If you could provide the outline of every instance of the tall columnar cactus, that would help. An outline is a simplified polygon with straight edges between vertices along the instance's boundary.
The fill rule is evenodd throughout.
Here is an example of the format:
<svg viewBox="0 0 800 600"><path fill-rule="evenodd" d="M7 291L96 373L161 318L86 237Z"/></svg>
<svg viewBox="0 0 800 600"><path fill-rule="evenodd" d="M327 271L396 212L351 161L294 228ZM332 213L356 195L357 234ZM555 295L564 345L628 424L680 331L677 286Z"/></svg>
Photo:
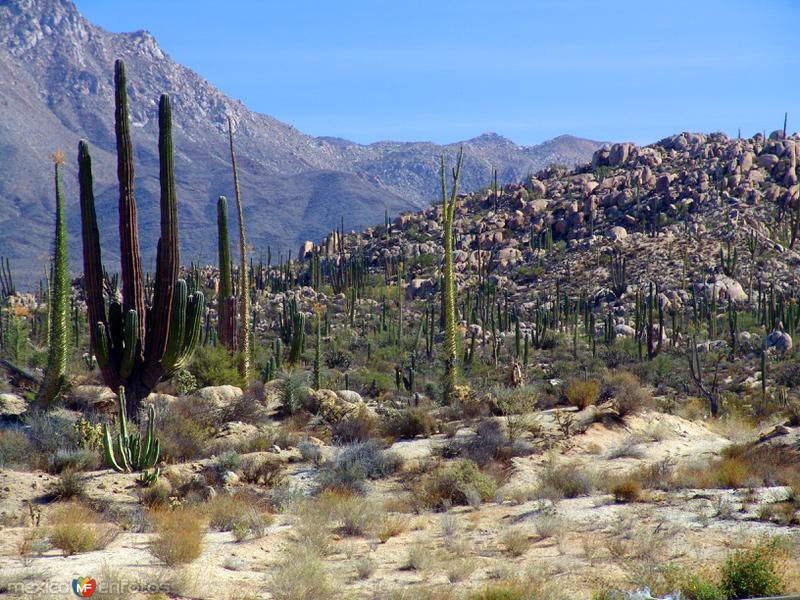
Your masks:
<svg viewBox="0 0 800 600"><path fill-rule="evenodd" d="M108 424L104 425L103 436L104 453L107 464L118 472L141 472L143 482L152 482L160 476L160 469L156 468L160 451L160 440L154 436L155 420L154 409L151 404L148 408L148 420L145 437L128 433L128 429L125 392L122 386L119 391L119 416L118 431L116 437L116 448L120 455L117 461L114 442ZM154 468L153 472L147 472Z"/></svg>
<svg viewBox="0 0 800 600"><path fill-rule="evenodd" d="M443 290L444 324L445 328L444 345L443 402L448 405L453 398L457 380L456 315L456 293L453 262L453 225L458 187L463 157L463 148L460 148L457 165L452 174L453 181L449 201L447 191L444 154L441 158L442 214L444 257Z"/></svg>
<svg viewBox="0 0 800 600"><path fill-rule="evenodd" d="M134 191L133 154L128 121L125 68L121 60L115 63L115 105L119 190L119 223L121 256L122 304L112 297L107 310L104 295L102 260L95 207L91 161L88 144L84 141L79 142L79 173L85 285L92 347L106 384L113 388L123 386L128 400L126 407L128 418L135 419L141 402L161 379L172 374L185 365L198 343L205 303L201 291L189 294L186 282L178 278L179 259L178 230L171 128L171 108L169 96L162 95L159 105L159 148L161 195L160 237L157 248L157 265L152 298L148 307L145 284L142 274Z"/></svg>
<svg viewBox="0 0 800 600"><path fill-rule="evenodd" d="M56 207L56 221L54 237L54 255L49 298L49 346L48 359L44 378L37 395L37 402L42 406L47 407L53 402L60 392L65 382L67 365L67 315L69 296L69 283L67 235L64 213L64 202L59 169L65 160L62 152L57 152L53 156L55 175Z"/></svg>
<svg viewBox="0 0 800 600"><path fill-rule="evenodd" d="M237 209L240 243L239 296L240 326L239 331L239 344L240 358L239 371L246 382L249 378L250 372L250 334L251 336L249 283L248 279L245 227L236 159L233 140L233 129L232 120L229 115L228 119L229 141L234 181L234 187Z"/></svg>
<svg viewBox="0 0 800 600"><path fill-rule="evenodd" d="M223 196L219 196L217 206L218 238L218 255L220 279L217 298L218 322L218 338L221 344L231 350L235 350L235 327L236 321L235 308L235 302L229 302L233 294L227 218L227 199ZM233 309L234 315L229 314L231 306Z"/></svg>

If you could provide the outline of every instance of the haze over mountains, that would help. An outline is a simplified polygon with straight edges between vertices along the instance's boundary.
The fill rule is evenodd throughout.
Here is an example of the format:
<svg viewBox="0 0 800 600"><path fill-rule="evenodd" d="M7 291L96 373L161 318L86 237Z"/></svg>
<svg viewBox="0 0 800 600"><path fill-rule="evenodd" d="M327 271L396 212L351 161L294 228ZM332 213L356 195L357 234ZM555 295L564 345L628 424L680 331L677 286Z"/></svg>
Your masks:
<svg viewBox="0 0 800 600"><path fill-rule="evenodd" d="M117 257L117 192L113 113L113 61L118 57L126 60L135 152L140 231L145 269L152 267L158 231L157 101L163 91L172 96L183 261L215 262L217 195L233 195L226 131L227 115L234 119L249 242L256 248L295 253L300 241L320 238L344 217L347 230L382 222L385 209L391 214L427 206L437 195L437 156L443 151L452 158L460 144L380 142L366 146L340 139L308 136L269 116L250 111L240 102L229 98L197 74L171 60L148 32L114 34L88 23L69 0L0 0L0 228L0 255L10 256L18 272L40 272L51 243L54 203L52 169L48 155L61 148L68 156L64 179L67 198L73 269L79 269L79 226L75 156L78 139L85 138L91 143L95 167L95 186L105 261L111 266ZM564 135L536 146L523 147L493 133L466 140L462 190L471 191L487 185L493 166L502 181L517 180L552 163L573 164L587 162L600 143Z"/></svg>

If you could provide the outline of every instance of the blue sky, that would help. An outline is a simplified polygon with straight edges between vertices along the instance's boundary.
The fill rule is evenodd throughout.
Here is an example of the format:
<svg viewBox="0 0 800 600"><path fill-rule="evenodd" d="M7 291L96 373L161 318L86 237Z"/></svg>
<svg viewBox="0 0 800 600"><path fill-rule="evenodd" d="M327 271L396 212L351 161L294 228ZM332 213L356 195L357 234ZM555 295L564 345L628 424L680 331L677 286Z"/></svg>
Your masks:
<svg viewBox="0 0 800 600"><path fill-rule="evenodd" d="M365 143L383 140L429 140L445 144L493 131L522 144L533 144L566 132L594 139L649 143L679 131L722 131L746 135L782 127L784 110L789 112L789 130L800 130L800 46L796 33L800 22L800 0L725 0L507 1L338 0L329 2L302 0L138 0L134 3L103 0L75 0L80 11L93 22L114 32L148 29L166 52L254 110L269 114L309 134L337 136Z"/></svg>

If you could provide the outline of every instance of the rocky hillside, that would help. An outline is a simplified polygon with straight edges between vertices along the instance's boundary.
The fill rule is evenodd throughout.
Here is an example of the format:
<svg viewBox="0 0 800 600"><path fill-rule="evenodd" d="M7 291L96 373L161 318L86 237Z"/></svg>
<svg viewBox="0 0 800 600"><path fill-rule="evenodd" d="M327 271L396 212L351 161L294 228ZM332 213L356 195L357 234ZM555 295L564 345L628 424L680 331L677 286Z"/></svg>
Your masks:
<svg viewBox="0 0 800 600"><path fill-rule="evenodd" d="M791 242L798 219L798 163L800 159L800 138L775 131L767 138L760 134L744 139L732 139L722 134L678 134L646 147L624 144L607 145L594 153L591 164L572 170L549 168L523 182L508 185L499 190L462 195L455 217L455 265L459 290L473 294L486 283L522 312L523 330L531 326L536 309L551 307L555 297L586 298L602 328L601 320L611 313L619 333L632 333L636 292L647 293L652 282L666 315L692 313L693 296L707 305L715 300L720 323L729 299L739 306L763 310L768 296L779 303L778 312L797 325L794 298L799 281L797 243ZM399 215L388 234L381 225L350 239L351 253L364 256L376 270L405 256L409 285L407 297L423 297L435 291L442 250L439 207ZM624 262L624 277L615 282L613 270ZM772 312L767 319L768 330L778 322ZM723 338L725 324L715 330Z"/></svg>
<svg viewBox="0 0 800 600"><path fill-rule="evenodd" d="M12 256L20 278L23 271L41 273L41 259L48 251L54 202L48 155L58 148L73 156L79 138L88 139L93 146L100 221L109 262L116 252L116 191L113 120L113 60L119 57L127 61L133 138L138 162L137 180L144 259L151 260L155 249L157 213L157 100L162 91L172 95L178 184L183 231L214 230L216 195L233 195L226 139L226 118L234 117L250 240L258 248L291 248L301 240L319 238L344 216L346 228L360 228L383 220L385 209L391 213L427 206L435 189L436 157L442 152L452 155L459 144L443 147L432 144L383 142L365 146L339 139L310 137L271 117L249 111L243 104L229 98L197 74L171 60L147 31L114 35L84 20L70 0L0 0L0 227L0 255ZM499 136L489 134L463 142L467 155L463 188L471 191L487 184L493 165L503 180L515 180L554 162L569 164L587 162L597 143L566 136L532 147L521 147ZM185 259L213 260L216 241L205 235L183 235ZM72 159L65 172L71 231L78 232L76 180ZM78 267L78 235L73 236L73 266Z"/></svg>

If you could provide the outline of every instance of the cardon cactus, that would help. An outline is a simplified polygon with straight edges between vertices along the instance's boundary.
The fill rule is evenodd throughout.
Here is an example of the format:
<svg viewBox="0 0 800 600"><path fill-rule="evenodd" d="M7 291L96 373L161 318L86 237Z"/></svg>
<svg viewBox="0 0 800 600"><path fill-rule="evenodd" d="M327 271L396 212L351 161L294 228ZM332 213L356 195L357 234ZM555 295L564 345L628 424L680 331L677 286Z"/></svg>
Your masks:
<svg viewBox="0 0 800 600"><path fill-rule="evenodd" d="M134 182L133 152L128 119L125 68L121 60L115 63L115 111L119 189L119 218L122 294L122 304L111 298L107 309L104 295L102 262L93 189L93 178L88 144L84 140L79 143L79 172L85 290L89 317L92 348L106 384L113 388L123 386L127 397L127 417L135 420L141 402L161 379L169 376L183 367L191 356L199 339L205 302L201 292L188 293L186 282L178 278L179 258L178 229L171 128L171 108L169 96L162 95L159 106L159 146L161 197L160 237L157 248L157 265L152 298L147 297L141 266Z"/></svg>
<svg viewBox="0 0 800 600"><path fill-rule="evenodd" d="M103 447L107 464L119 472L142 472L141 481L149 483L160 477L160 469L156 467L160 451L160 441L155 437L154 428L154 409L152 405L148 407L148 422L144 438L134 434L129 434L126 413L126 401L124 387L119 388L119 424L116 438L120 461L117 460L114 444L109 426L105 424L103 432Z"/></svg>

